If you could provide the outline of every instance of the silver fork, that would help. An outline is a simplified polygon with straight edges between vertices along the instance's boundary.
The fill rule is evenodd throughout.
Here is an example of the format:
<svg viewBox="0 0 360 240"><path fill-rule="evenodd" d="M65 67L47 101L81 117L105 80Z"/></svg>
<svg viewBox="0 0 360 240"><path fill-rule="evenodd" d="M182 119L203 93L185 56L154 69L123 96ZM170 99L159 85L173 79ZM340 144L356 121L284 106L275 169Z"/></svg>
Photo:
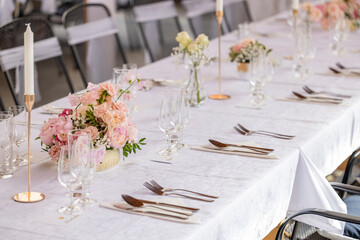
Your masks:
<svg viewBox="0 0 360 240"><path fill-rule="evenodd" d="M314 94L324 94L331 95L336 97L345 98L351 98L351 96L350 95L346 95L334 93L326 91L315 91L311 89L307 86L305 85L303 88L305 92L306 92L311 95Z"/></svg>
<svg viewBox="0 0 360 240"><path fill-rule="evenodd" d="M300 99L307 99L320 101L330 103L337 104L342 103L343 99L339 98L324 97L318 96L310 96L308 97L294 91L292 93Z"/></svg>
<svg viewBox="0 0 360 240"><path fill-rule="evenodd" d="M186 195L175 193L167 193L163 192L159 189L154 187L154 186L147 182L146 181L143 185L151 191L159 195L170 195L179 196L195 200L203 201L208 202L212 202L215 200L211 199L206 199L194 197Z"/></svg>
<svg viewBox="0 0 360 240"><path fill-rule="evenodd" d="M165 188L161 186L156 182L153 180L151 180L150 183L155 187L159 189L163 192L178 191L183 191L192 193L200 195L205 197L214 198L219 198L216 196L208 195L197 192L192 191L184 189L175 189Z"/></svg>
<svg viewBox="0 0 360 240"><path fill-rule="evenodd" d="M250 134L259 134L271 136L286 139L291 139L295 137L295 136L288 135L276 133L262 130L252 131L246 128L240 124L238 123L237 125L245 134L249 135Z"/></svg>
<svg viewBox="0 0 360 240"><path fill-rule="evenodd" d="M269 136L276 138L288 140L290 140L293 138L283 137L279 136L270 134L262 133L256 133L259 134ZM244 136L250 135L250 134L242 130L236 126L234 126L234 129L239 133L242 135L246 135Z"/></svg>

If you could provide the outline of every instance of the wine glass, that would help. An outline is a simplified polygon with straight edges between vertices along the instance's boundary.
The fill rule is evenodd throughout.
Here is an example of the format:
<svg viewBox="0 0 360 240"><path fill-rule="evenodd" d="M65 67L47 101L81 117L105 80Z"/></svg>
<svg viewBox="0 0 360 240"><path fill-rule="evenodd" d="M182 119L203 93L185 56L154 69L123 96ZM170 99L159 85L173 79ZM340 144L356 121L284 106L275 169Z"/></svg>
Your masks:
<svg viewBox="0 0 360 240"><path fill-rule="evenodd" d="M188 101L186 101L185 91L183 89L181 90L180 91L180 95L176 100L180 106L180 112L174 122L174 125L177 126L176 130L178 134L178 141L176 145L177 150L180 150L186 146L183 142L182 144L183 137L183 133L184 129L189 123L191 117L190 104Z"/></svg>
<svg viewBox="0 0 360 240"><path fill-rule="evenodd" d="M17 167L22 166L27 164L27 159L20 156L19 151L20 146L27 138L27 122L28 122L26 110L24 106L10 106L9 109L9 113L10 111L13 115L14 119L14 142L16 146L15 156L14 161L14 166Z"/></svg>
<svg viewBox="0 0 360 240"><path fill-rule="evenodd" d="M73 174L72 169L73 165L72 161L74 160L72 157L71 150L66 147L67 146L62 146L60 150L60 154L58 162L58 180L60 184L68 190L68 195L70 199L70 204L67 206L58 208L58 212L69 215L74 215L81 214L82 210L78 203L78 200L74 200L73 195L73 191L80 186L80 180L79 175Z"/></svg>
<svg viewBox="0 0 360 240"><path fill-rule="evenodd" d="M79 130L73 130L68 133L68 146L72 153L71 155L73 159L72 171L74 175L79 176L81 182L82 192L82 196L80 202L82 206L95 206L96 200L90 198L90 184L95 174L96 170L96 160L93 156L92 151L92 143L90 135L85 129L81 129Z"/></svg>
<svg viewBox="0 0 360 240"><path fill-rule="evenodd" d="M159 127L161 131L165 133L166 136L167 148L159 152L160 155L166 156L170 157L177 153L177 149L176 145L177 145L179 139L178 132L178 127L179 119L181 108L180 102L178 101L179 95L174 91L170 91L168 90L162 100L161 105L159 119Z"/></svg>
<svg viewBox="0 0 360 240"><path fill-rule="evenodd" d="M349 29L350 29L348 21L344 17L340 17L338 18L337 18L332 28L331 33L330 49L331 49L333 54L338 56L342 56L346 54L346 50L343 45L343 43L347 38L349 33Z"/></svg>
<svg viewBox="0 0 360 240"><path fill-rule="evenodd" d="M13 128L14 130L13 123L13 117L12 113L5 111L0 111L0 128L2 132L1 131L0 138L0 179L2 179L9 178L13 176Z"/></svg>

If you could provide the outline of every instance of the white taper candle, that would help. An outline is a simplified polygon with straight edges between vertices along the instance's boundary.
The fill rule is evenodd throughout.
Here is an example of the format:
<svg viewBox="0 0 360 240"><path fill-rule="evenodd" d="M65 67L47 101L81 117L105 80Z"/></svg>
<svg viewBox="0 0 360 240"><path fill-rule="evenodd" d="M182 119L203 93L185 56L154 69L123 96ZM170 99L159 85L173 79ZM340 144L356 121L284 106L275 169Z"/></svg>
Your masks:
<svg viewBox="0 0 360 240"><path fill-rule="evenodd" d="M299 10L299 0L292 0L292 9L295 10Z"/></svg>
<svg viewBox="0 0 360 240"><path fill-rule="evenodd" d="M216 0L216 11L221 11L222 13L223 9L223 0Z"/></svg>
<svg viewBox="0 0 360 240"><path fill-rule="evenodd" d="M24 67L25 91L25 95L33 95L34 93L34 38L33 33L31 30L30 24L26 24L27 26L26 30L24 34Z"/></svg>

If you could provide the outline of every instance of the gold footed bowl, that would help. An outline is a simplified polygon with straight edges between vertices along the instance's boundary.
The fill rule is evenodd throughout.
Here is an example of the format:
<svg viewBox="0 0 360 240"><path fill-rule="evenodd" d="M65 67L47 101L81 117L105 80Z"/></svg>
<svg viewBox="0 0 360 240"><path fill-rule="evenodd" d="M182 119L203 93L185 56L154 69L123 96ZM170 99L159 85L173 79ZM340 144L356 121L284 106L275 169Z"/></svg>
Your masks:
<svg viewBox="0 0 360 240"><path fill-rule="evenodd" d="M104 159L97 167L96 171L98 172L106 170L112 168L117 165L118 165L122 156L120 149L115 149L117 150L107 150L105 154Z"/></svg>

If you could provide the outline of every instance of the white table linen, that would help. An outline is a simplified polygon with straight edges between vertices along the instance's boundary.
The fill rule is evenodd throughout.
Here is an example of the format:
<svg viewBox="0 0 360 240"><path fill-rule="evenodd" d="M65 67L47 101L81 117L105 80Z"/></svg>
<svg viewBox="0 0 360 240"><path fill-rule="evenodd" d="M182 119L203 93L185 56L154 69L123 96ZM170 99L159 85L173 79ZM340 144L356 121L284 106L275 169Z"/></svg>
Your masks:
<svg viewBox="0 0 360 240"><path fill-rule="evenodd" d="M293 79L291 71L291 61L285 62L265 89L270 98L267 106L259 110L244 106L249 98L249 83L238 78L235 64L223 62L223 93L230 94L232 98L227 101L214 101L207 99L202 107L193 109L190 124L185 130L184 142L189 145L205 145L210 137L225 142L251 141L275 149L278 160L261 159L196 151L186 149L170 164L163 164L150 161L165 144L165 138L156 125L163 88L156 87L146 92L139 92L136 101L140 111L134 115L139 129L139 135L147 137L148 145L128 162L111 170L97 174L92 187L92 195L99 203L116 202L124 193L148 199L159 198L141 186L144 181L154 179L164 186L181 187L221 196L213 204L184 200L188 205L201 208L197 215L203 222L199 225L184 225L132 215L95 207L86 209L85 213L69 223L61 225L55 213L56 208L67 203L64 190L57 182L55 164L45 161L33 165L32 170L33 189L47 194L45 201L32 205L14 203L10 198L13 194L26 189L26 168L16 172L14 178L0 181L0 230L5 238L14 239L20 236L31 238L46 239L68 238L75 239L142 239L261 239L284 218L288 210L292 212L307 206L307 197L297 197L305 191L312 196L318 207L340 211L344 210L337 195L325 181L324 176L333 170L358 146L359 138L355 130L360 128L359 100L360 80L352 78L312 75L306 84L312 87L353 95L353 98L345 100L343 104L335 106L305 103L276 101L275 98L290 96L292 90L300 90L304 83ZM168 78L177 80L186 78L187 73L183 66L175 66L171 57L139 69L145 78ZM329 65L333 65L338 60L328 53L327 33L317 29L313 34L319 52L310 65L311 71L325 71ZM297 136L290 141L261 136L242 136L232 129L239 122L251 129L263 129ZM292 55L292 39L286 35L278 38L258 38L280 55ZM217 64L202 68L202 74L208 94L217 93ZM258 29L289 32L289 28L281 22L270 19L257 25ZM224 59L230 46L236 42L235 34L223 37L222 54ZM355 61L359 55L350 53L340 61L345 65ZM356 47L360 34L351 34L347 47ZM38 114L42 109L35 109L33 119L37 121L46 120L48 115ZM52 103L57 106L69 106L65 98ZM32 141L33 152L40 152L39 142ZM217 53L217 40L211 43L211 52ZM36 137L40 130L32 129L32 136ZM308 183L310 187L305 189L304 182Z"/></svg>

